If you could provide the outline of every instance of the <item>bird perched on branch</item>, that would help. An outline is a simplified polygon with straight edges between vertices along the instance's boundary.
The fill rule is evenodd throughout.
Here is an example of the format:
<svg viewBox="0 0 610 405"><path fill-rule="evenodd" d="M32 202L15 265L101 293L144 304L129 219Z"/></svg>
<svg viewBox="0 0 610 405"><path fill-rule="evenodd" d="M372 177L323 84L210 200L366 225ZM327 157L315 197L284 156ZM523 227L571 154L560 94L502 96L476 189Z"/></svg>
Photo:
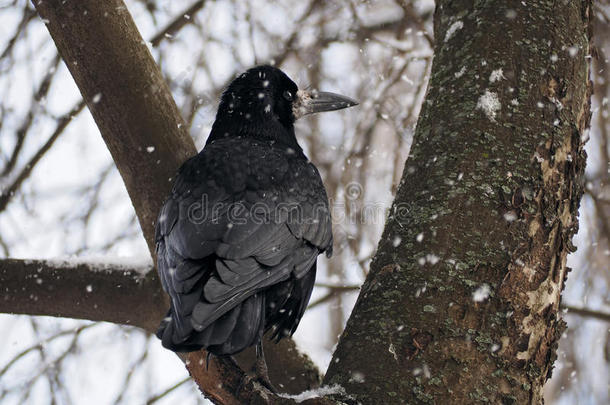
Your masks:
<svg viewBox="0 0 610 405"><path fill-rule="evenodd" d="M262 335L270 329L277 340L294 334L306 307L314 285L317 255L325 252L329 257L332 251L331 221L327 195L318 171L308 160L295 138L294 121L307 114L341 109L356 105L355 100L332 93L299 90L294 82L278 68L260 65L235 78L223 94L211 132L203 150L180 167L171 193L161 209L156 226L157 265L163 287L171 298L170 308L157 333L164 347L179 352L203 349L217 356L233 355L252 345L257 345L256 372L261 381L270 387L262 347Z"/></svg>

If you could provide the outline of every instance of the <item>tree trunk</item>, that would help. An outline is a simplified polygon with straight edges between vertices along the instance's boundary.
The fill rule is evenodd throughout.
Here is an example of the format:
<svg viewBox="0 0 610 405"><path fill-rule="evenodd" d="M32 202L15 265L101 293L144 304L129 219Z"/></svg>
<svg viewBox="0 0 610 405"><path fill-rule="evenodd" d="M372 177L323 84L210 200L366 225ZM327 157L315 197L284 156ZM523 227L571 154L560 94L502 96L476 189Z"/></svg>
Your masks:
<svg viewBox="0 0 610 405"><path fill-rule="evenodd" d="M567 275L566 255L574 249L570 241L577 229L577 211L582 193L585 158L582 140L590 118L589 48L591 3L587 0L530 2L505 1L462 2L438 0L435 16L435 57L428 92L417 127L413 146L372 267L327 372L325 383L342 385L353 398L362 403L542 403L542 386L551 374L558 340L565 324L557 318L561 292Z"/></svg>

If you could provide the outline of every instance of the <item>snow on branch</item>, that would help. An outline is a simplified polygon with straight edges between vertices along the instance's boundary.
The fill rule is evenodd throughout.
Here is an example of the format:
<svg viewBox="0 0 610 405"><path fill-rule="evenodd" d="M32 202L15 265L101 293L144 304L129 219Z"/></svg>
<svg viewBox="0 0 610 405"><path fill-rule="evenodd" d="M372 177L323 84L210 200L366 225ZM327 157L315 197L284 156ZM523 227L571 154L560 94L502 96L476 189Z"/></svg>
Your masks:
<svg viewBox="0 0 610 405"><path fill-rule="evenodd" d="M0 299L0 312L20 314L56 316L126 324L140 327L150 332L154 331L167 306L155 272L149 272L153 265L149 263L104 262L96 261L2 259L0 263L1 294Z"/></svg>

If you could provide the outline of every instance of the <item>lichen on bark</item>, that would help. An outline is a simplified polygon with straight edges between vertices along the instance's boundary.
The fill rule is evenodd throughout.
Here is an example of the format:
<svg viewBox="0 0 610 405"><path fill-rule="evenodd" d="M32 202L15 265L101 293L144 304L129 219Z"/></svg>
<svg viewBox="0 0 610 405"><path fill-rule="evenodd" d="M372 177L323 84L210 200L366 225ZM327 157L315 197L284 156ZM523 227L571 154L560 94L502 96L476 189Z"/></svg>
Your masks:
<svg viewBox="0 0 610 405"><path fill-rule="evenodd" d="M561 291L567 274L566 257L574 249L570 240L578 228L577 211L580 200L585 159L582 140L589 121L589 1L476 1L438 1L435 16L435 56L428 91L418 124L412 149L369 275L326 374L325 384L339 383L361 403L477 403L540 403L543 383L549 377L563 323L557 318ZM393 246L397 236L403 243Z"/></svg>

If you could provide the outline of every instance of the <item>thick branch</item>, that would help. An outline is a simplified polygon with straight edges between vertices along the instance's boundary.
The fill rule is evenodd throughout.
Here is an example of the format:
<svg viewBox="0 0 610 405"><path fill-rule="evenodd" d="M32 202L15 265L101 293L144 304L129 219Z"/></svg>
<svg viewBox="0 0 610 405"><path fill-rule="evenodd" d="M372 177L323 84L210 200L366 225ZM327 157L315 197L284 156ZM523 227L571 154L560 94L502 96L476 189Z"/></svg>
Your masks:
<svg viewBox="0 0 610 405"><path fill-rule="evenodd" d="M4 313L66 317L124 324L139 327L153 334L167 309L151 264L127 265L104 258L104 263L79 261L2 259L0 263L1 292L0 297L0 312ZM267 360L270 366L270 376L284 392L296 393L309 389L319 384L319 373L307 357L300 354L292 340L285 339L277 344L267 341ZM189 370L200 384L208 393L212 390L222 397L226 396L225 389L219 391L213 379L220 375L229 376L234 380L237 374L242 375L238 370L226 369L230 364L216 363L212 372L206 374L205 367L199 367L205 359L205 352L189 353ZM254 349L250 349L236 356L243 369L248 370L254 365L255 356ZM245 391L240 395L251 395ZM229 382L222 382L225 387Z"/></svg>
<svg viewBox="0 0 610 405"><path fill-rule="evenodd" d="M102 265L82 262L76 263L61 261L6 259L0 261L0 278L2 282L2 296L0 300L0 312L20 314L58 316L99 321L104 321L141 327L149 332L154 332L165 309L158 283L150 276L154 274L150 265L124 267L110 264Z"/></svg>

